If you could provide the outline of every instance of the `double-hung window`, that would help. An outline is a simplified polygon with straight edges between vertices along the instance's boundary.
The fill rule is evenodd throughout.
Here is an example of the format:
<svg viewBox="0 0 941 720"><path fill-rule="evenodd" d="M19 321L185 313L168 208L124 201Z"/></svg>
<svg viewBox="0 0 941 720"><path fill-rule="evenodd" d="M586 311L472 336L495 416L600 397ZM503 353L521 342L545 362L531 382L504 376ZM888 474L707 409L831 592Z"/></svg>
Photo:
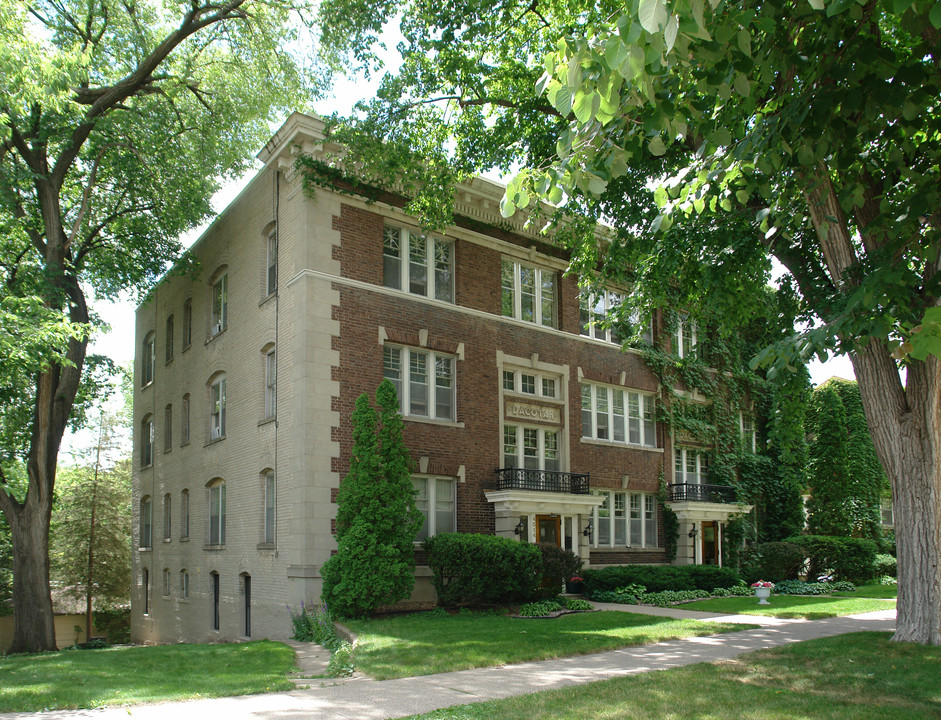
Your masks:
<svg viewBox="0 0 941 720"><path fill-rule="evenodd" d="M155 335L152 331L145 338L142 349L142 388L154 382L155 360L156 355L155 344Z"/></svg>
<svg viewBox="0 0 941 720"><path fill-rule="evenodd" d="M441 533L455 531L455 484L454 479L418 476L412 476L412 482L416 492L416 506L423 516L423 523L416 537L416 542Z"/></svg>
<svg viewBox="0 0 941 720"><path fill-rule="evenodd" d="M274 544L275 540L275 499L276 495L275 476L273 471L268 471L263 475L264 483L264 527L263 542L266 544Z"/></svg>
<svg viewBox="0 0 941 720"><path fill-rule="evenodd" d="M635 547L657 547L657 512L656 497L650 493L607 491L597 491L592 493L604 497L604 503L594 510L593 524L596 530L593 546L604 547L630 546Z"/></svg>
<svg viewBox="0 0 941 720"><path fill-rule="evenodd" d="M681 358L686 357L694 353L698 342L696 322L683 313L677 317L676 323L677 323L672 335L672 345L673 353Z"/></svg>
<svg viewBox="0 0 941 720"><path fill-rule="evenodd" d="M753 418L741 412L740 417L740 427L745 451L755 452L756 448L756 436L754 420Z"/></svg>
<svg viewBox="0 0 941 720"><path fill-rule="evenodd" d="M226 380L224 376L212 383L210 390L210 439L215 440L225 437L226 429Z"/></svg>
<svg viewBox="0 0 941 720"><path fill-rule="evenodd" d="M174 351L174 318L171 314L166 321L166 331L165 360L168 364L173 359Z"/></svg>
<svg viewBox="0 0 941 720"><path fill-rule="evenodd" d="M273 229L269 234L267 238L267 294L270 295L276 292L278 284L278 238L277 229Z"/></svg>
<svg viewBox="0 0 941 720"><path fill-rule="evenodd" d="M276 353L275 349L269 349L265 355L265 418L270 419L276 417L277 405L277 372Z"/></svg>
<svg viewBox="0 0 941 720"><path fill-rule="evenodd" d="M656 447L656 436L654 416L654 400L652 395L593 383L581 383L582 437L597 440L604 440L652 447Z"/></svg>
<svg viewBox="0 0 941 720"><path fill-rule="evenodd" d="M560 470L560 439L558 430L546 428L504 425L503 468L520 468L537 470L556 471Z"/></svg>
<svg viewBox="0 0 941 720"><path fill-rule="evenodd" d="M226 544L226 487L224 482L218 481L209 487L209 545L217 546Z"/></svg>
<svg viewBox="0 0 941 720"><path fill-rule="evenodd" d="M140 502L140 525L139 548L152 548L152 540L153 504L151 496L144 496Z"/></svg>
<svg viewBox="0 0 941 720"><path fill-rule="evenodd" d="M189 493L188 489L182 489L180 497L180 539L188 539L190 534L189 521L190 516L189 511Z"/></svg>
<svg viewBox="0 0 941 720"><path fill-rule="evenodd" d="M145 468L153 465L154 451L154 425L153 416L149 415L144 419L141 428L141 467Z"/></svg>
<svg viewBox="0 0 941 720"><path fill-rule="evenodd" d="M182 399L181 418L181 445L187 445L190 441L190 394L185 394Z"/></svg>
<svg viewBox="0 0 941 720"><path fill-rule="evenodd" d="M448 241L396 226L385 226L383 233L383 284L387 287L434 299L452 303L454 298L453 281L453 244Z"/></svg>
<svg viewBox="0 0 941 720"><path fill-rule="evenodd" d="M183 309L182 334L182 349L184 350L191 346L192 338L192 299L188 299L184 302Z"/></svg>
<svg viewBox="0 0 941 720"><path fill-rule="evenodd" d="M501 264L502 314L508 317L549 327L556 327L556 272L532 266L512 259L503 259Z"/></svg>
<svg viewBox="0 0 941 720"><path fill-rule="evenodd" d="M216 336L227 328L227 274L223 274L212 284L211 303L211 336Z"/></svg>
<svg viewBox="0 0 941 720"><path fill-rule="evenodd" d="M427 350L393 346L385 346L383 356L383 376L395 385L403 415L442 420L455 420L455 360L454 356Z"/></svg>
<svg viewBox="0 0 941 720"><path fill-rule="evenodd" d="M674 482L678 484L695 484L708 483L708 455L700 451L684 447L676 447L674 453Z"/></svg>
<svg viewBox="0 0 941 720"><path fill-rule="evenodd" d="M168 493L164 495L163 519L164 521L164 533L163 537L164 541L169 541L172 537L172 502L171 495Z"/></svg>
<svg viewBox="0 0 941 720"><path fill-rule="evenodd" d="M625 298L621 293L605 290L594 293L582 293L579 298L581 329L581 335L596 339L617 344L623 343L623 338L619 329L616 325L610 324L612 317ZM630 317L630 322L632 326L642 325L642 340L648 344L652 344L653 340L652 326L650 321L642 316L638 311L633 311Z"/></svg>

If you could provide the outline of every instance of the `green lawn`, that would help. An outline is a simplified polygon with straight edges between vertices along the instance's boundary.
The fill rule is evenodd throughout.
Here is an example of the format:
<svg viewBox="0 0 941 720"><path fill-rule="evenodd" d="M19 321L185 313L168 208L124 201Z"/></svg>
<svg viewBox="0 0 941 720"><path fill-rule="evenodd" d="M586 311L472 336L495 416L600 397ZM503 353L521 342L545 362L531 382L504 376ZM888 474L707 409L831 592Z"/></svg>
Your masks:
<svg viewBox="0 0 941 720"><path fill-rule="evenodd" d="M432 612L346 622L347 626L359 636L354 656L355 668L377 679L398 678L529 661L572 656L653 643L671 639L747 629L755 626L711 623L663 618L620 612L603 612L571 614L552 619L522 619L487 613L462 613L451 616L444 613Z"/></svg>
<svg viewBox="0 0 941 720"><path fill-rule="evenodd" d="M803 618L812 620L895 608L895 600L864 597L854 597L852 593L845 593L846 597L774 595L769 599L770 605L759 605L756 597L739 597L715 598L682 604L683 609L718 613L758 615L785 618Z"/></svg>
<svg viewBox="0 0 941 720"><path fill-rule="evenodd" d="M745 597L715 598L683 604L684 609L719 613L760 615L787 618L819 619L895 608L896 586L873 585L860 586L854 591L836 592L826 596L812 596L772 595L769 601L771 605L759 605L755 596Z"/></svg>
<svg viewBox="0 0 941 720"><path fill-rule="evenodd" d="M417 716L411 720L519 720L546 718L563 720L767 720L925 720L941 718L941 648L889 642L890 633L857 633L826 639L795 643L776 649L747 654L733 661L697 665L496 701L456 707Z"/></svg>
<svg viewBox="0 0 941 720"><path fill-rule="evenodd" d="M39 711L47 709L85 708L248 694L289 689L294 686L285 676L294 669L294 654L292 649L280 643L262 641L239 644L187 645L182 644L144 647L119 647L100 650L81 650L33 655L0 656L0 712Z"/></svg>

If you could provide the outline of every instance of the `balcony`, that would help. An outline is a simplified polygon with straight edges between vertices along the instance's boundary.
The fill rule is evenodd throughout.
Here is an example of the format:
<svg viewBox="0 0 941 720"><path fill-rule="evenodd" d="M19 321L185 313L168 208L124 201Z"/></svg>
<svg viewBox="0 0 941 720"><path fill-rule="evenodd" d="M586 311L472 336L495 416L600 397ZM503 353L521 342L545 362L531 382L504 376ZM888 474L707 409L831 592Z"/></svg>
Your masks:
<svg viewBox="0 0 941 720"><path fill-rule="evenodd" d="M674 502L697 502L731 504L737 502L735 488L731 486L689 483L681 483L669 485L669 501Z"/></svg>
<svg viewBox="0 0 941 720"><path fill-rule="evenodd" d="M589 474L519 468L505 468L497 470L498 479L497 490L518 490L585 495L589 495Z"/></svg>

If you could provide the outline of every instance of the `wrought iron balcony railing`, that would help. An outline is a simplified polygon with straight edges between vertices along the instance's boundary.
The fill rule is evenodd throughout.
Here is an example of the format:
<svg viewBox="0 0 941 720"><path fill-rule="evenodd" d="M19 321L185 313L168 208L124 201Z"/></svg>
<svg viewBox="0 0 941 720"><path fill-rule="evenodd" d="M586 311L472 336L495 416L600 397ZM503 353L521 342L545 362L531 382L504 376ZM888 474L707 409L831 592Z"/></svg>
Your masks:
<svg viewBox="0 0 941 720"><path fill-rule="evenodd" d="M734 487L722 485L687 483L669 485L670 501L679 502L689 501L696 502L723 503L730 504L737 501Z"/></svg>
<svg viewBox="0 0 941 720"><path fill-rule="evenodd" d="M498 490L518 489L523 490L587 495L589 491L589 474L519 468L504 468L497 470L498 478Z"/></svg>

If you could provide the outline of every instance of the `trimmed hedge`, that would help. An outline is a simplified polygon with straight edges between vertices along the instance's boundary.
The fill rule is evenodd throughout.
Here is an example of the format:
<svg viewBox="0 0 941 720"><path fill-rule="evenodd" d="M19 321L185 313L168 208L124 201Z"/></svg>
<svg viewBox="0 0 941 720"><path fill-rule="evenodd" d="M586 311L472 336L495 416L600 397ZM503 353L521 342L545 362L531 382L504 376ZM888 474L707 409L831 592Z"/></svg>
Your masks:
<svg viewBox="0 0 941 720"><path fill-rule="evenodd" d="M874 577L877 546L873 540L858 538L807 535L789 537L787 542L801 547L808 558L807 580L812 581L823 575L832 574L835 579L858 583L864 582Z"/></svg>
<svg viewBox="0 0 941 720"><path fill-rule="evenodd" d="M528 601L536 595L542 578L542 554L537 546L491 535L455 533L442 533L424 541L428 564L433 572L432 580L440 605L491 604Z"/></svg>
<svg viewBox="0 0 941 720"><path fill-rule="evenodd" d="M632 584L641 585L650 593L669 591L696 590L709 590L732 587L740 583L739 573L732 569L710 565L686 566L661 566L632 565L585 570L582 576L585 582L586 595L593 596L595 592L612 591Z"/></svg>
<svg viewBox="0 0 941 720"><path fill-rule="evenodd" d="M745 549L742 554L742 563L741 572L746 582L750 583L760 579L764 579L774 581L798 579L805 562L805 552L801 546L788 542L766 542Z"/></svg>

